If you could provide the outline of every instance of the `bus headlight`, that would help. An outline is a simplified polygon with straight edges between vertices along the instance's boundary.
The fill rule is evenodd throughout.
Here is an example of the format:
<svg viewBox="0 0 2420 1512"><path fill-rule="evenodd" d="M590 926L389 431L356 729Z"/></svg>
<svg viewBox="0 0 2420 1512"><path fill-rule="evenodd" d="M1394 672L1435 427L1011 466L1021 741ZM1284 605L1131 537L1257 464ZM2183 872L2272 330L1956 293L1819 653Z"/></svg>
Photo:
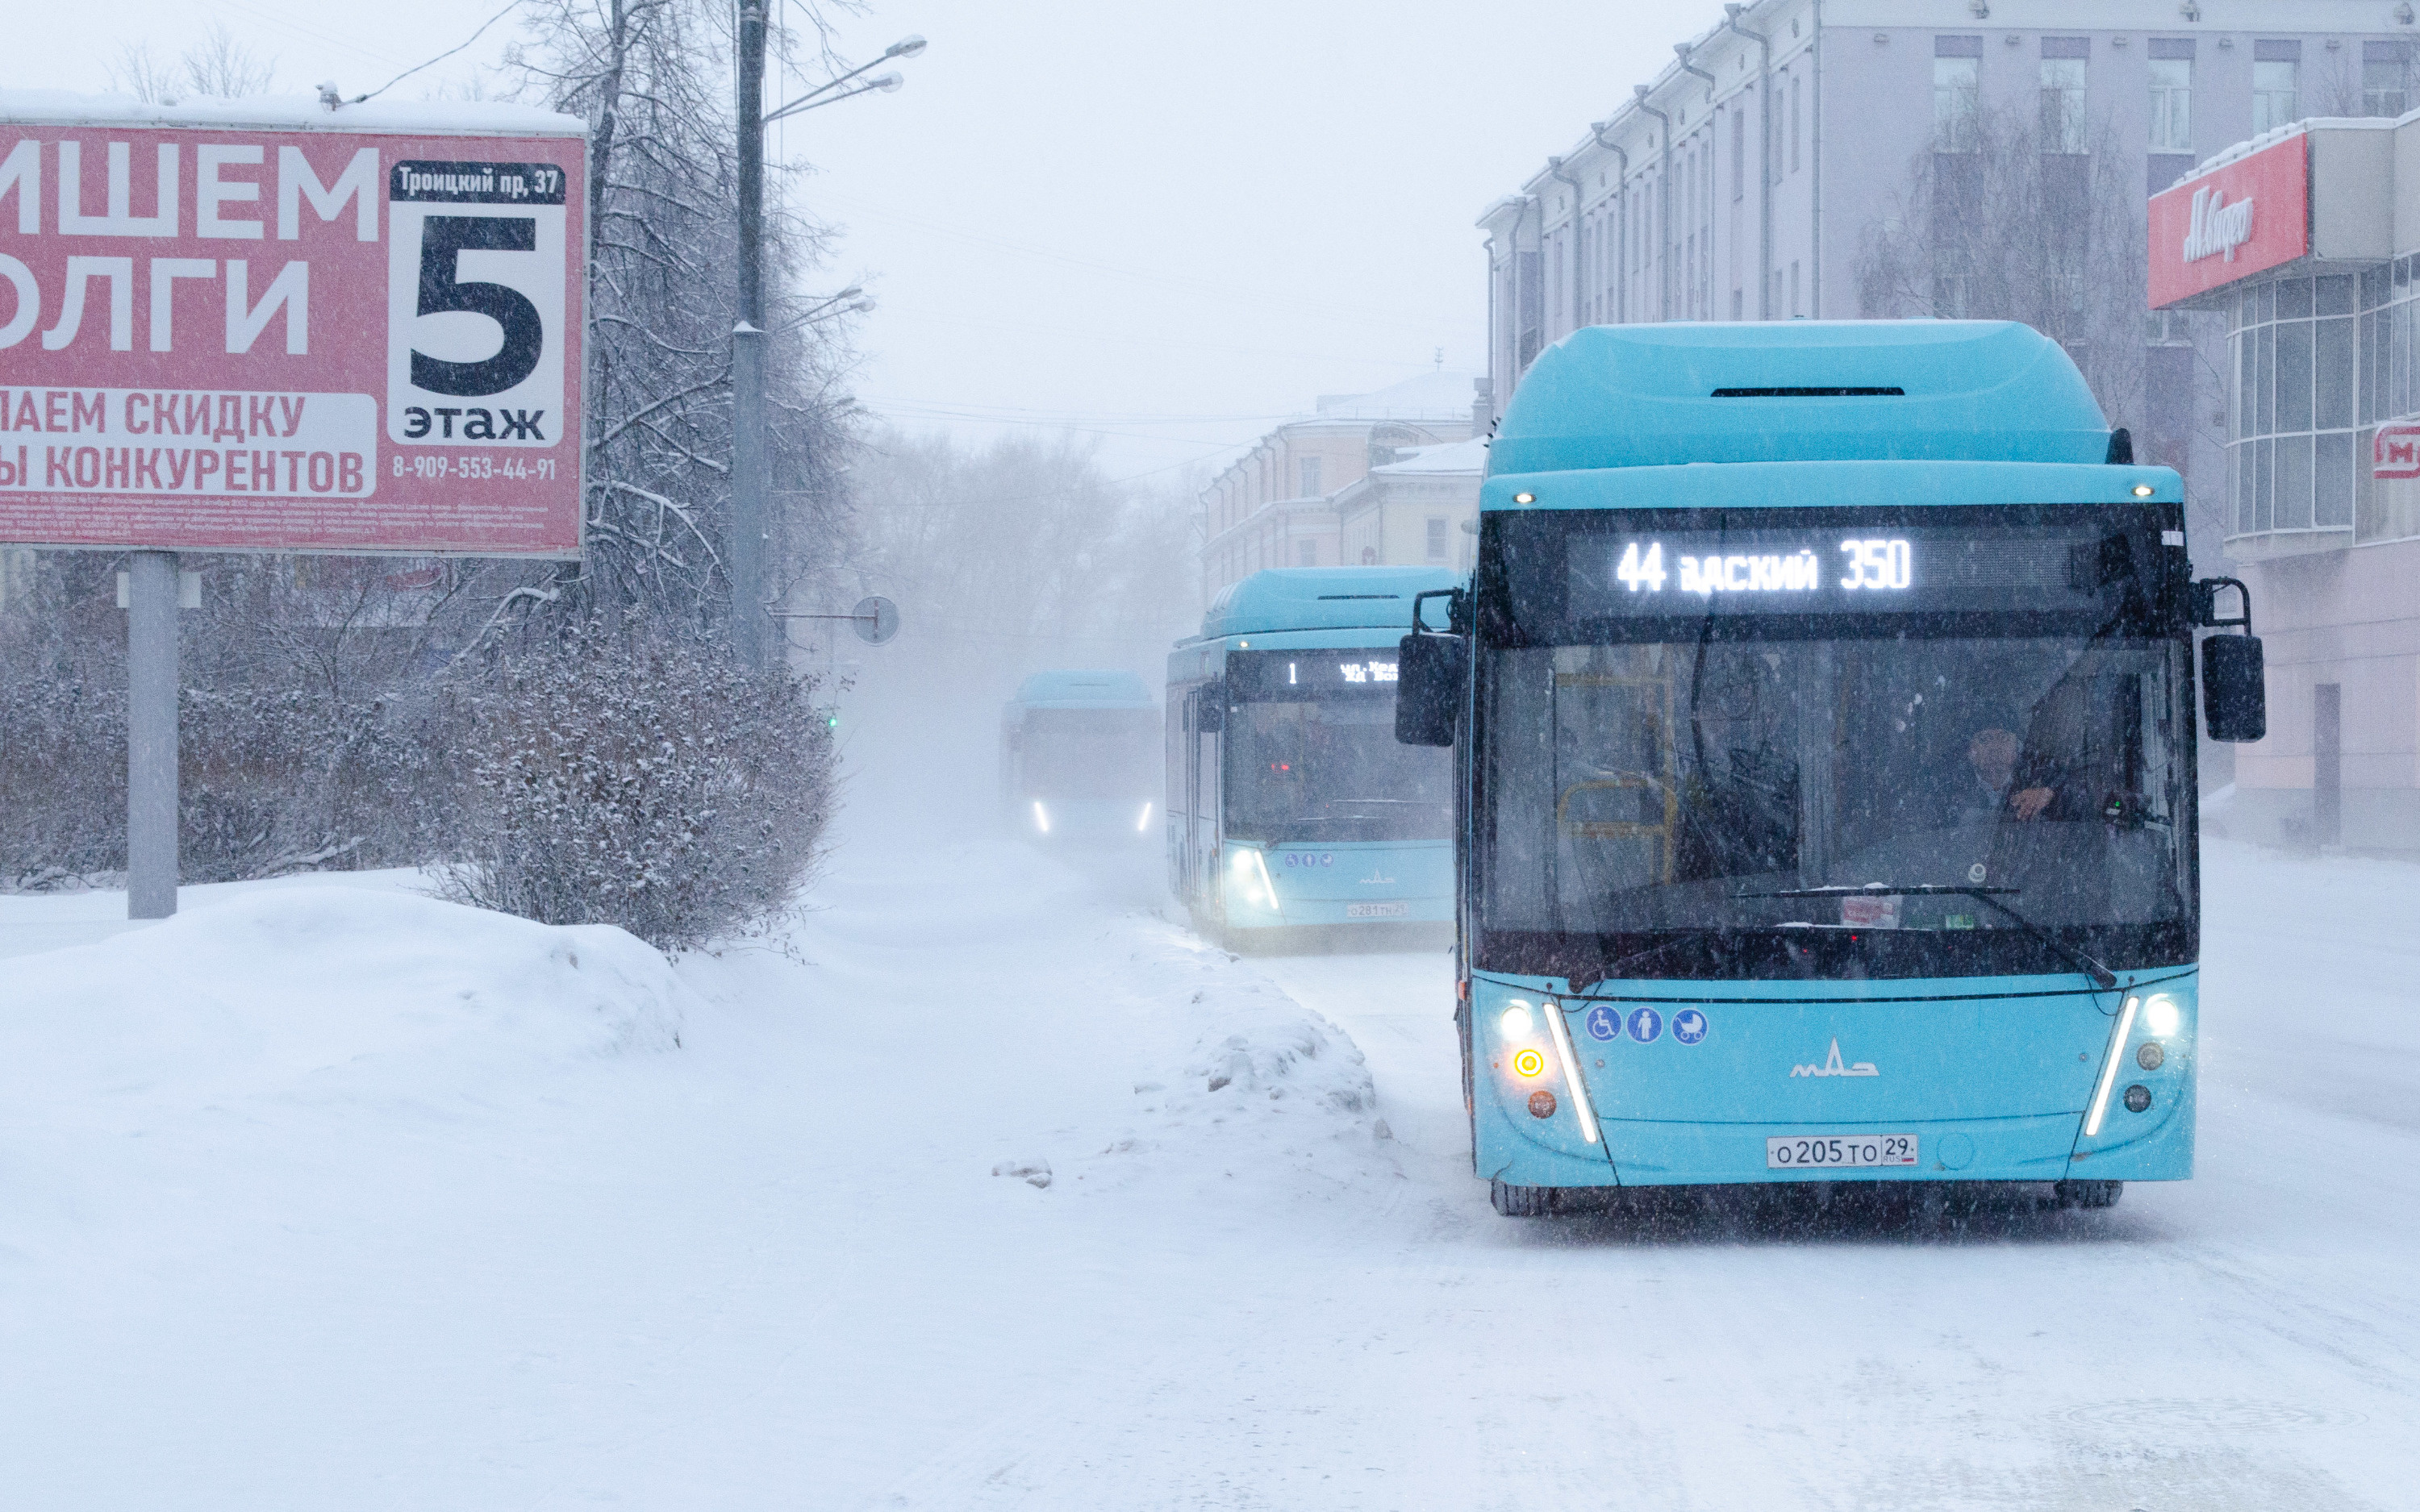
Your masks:
<svg viewBox="0 0 2420 1512"><path fill-rule="evenodd" d="M1526 1039L1531 1034L1534 1025L1530 1010L1526 1003L1515 1001L1500 1015L1499 1026L1502 1033L1506 1039Z"/></svg>
<svg viewBox="0 0 2420 1512"><path fill-rule="evenodd" d="M1154 806L1148 801L1142 808L1137 825L1138 833L1147 833Z"/></svg>
<svg viewBox="0 0 2420 1512"><path fill-rule="evenodd" d="M1273 908L1279 906L1274 887L1262 854L1253 849L1240 849L1233 853L1231 866L1243 902Z"/></svg>
<svg viewBox="0 0 2420 1512"><path fill-rule="evenodd" d="M2152 995L2144 1003L2143 1015L2146 1027L2152 1036L2163 1038L2172 1037L2179 1029L2180 1019L2180 1008L2169 995L2161 993Z"/></svg>
<svg viewBox="0 0 2420 1512"><path fill-rule="evenodd" d="M1032 805L1034 818L1039 832L1045 834L1049 832L1049 822L1046 808L1041 801L1035 800Z"/></svg>

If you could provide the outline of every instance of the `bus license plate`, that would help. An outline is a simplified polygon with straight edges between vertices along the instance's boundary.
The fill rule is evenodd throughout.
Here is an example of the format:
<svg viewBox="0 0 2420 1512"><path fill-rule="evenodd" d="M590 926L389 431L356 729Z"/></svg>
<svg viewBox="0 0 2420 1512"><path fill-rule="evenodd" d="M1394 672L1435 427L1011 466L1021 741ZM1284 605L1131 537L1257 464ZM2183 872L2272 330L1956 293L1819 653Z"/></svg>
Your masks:
<svg viewBox="0 0 2420 1512"><path fill-rule="evenodd" d="M1405 903L1363 903L1347 904L1346 913L1348 918L1400 918L1407 916L1409 905Z"/></svg>
<svg viewBox="0 0 2420 1512"><path fill-rule="evenodd" d="M1768 1169L1793 1169L1803 1167L1838 1168L1915 1166L1917 1163L1917 1137L1912 1134L1843 1136L1778 1136L1766 1139Z"/></svg>

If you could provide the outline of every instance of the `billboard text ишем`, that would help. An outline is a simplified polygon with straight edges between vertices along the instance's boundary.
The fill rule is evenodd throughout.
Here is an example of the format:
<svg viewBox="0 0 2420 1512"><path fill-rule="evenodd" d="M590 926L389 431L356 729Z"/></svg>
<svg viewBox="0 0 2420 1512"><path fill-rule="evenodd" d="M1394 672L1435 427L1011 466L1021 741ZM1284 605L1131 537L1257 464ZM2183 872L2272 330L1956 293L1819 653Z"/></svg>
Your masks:
<svg viewBox="0 0 2420 1512"><path fill-rule="evenodd" d="M580 554L584 142L577 120L558 132L481 134L433 129L297 129L0 120L0 543L25 546L567 557Z"/></svg>

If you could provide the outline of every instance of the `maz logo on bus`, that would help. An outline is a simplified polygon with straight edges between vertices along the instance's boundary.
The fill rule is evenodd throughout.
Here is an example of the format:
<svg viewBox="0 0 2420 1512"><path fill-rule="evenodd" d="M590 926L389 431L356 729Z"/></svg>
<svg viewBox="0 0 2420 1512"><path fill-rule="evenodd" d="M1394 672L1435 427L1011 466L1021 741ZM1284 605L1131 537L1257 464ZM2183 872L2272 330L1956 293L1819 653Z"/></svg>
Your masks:
<svg viewBox="0 0 2420 1512"><path fill-rule="evenodd" d="M1820 589L1822 573L1813 548L1803 548L1793 552L1696 556L1676 554L1679 590L1709 597L1718 592L1808 592ZM1839 542L1846 575L1838 580L1841 590L1905 590L1912 585L1912 547L1905 539L1852 539ZM1661 592L1671 576L1665 567L1662 542L1629 543L1614 575L1630 592Z"/></svg>

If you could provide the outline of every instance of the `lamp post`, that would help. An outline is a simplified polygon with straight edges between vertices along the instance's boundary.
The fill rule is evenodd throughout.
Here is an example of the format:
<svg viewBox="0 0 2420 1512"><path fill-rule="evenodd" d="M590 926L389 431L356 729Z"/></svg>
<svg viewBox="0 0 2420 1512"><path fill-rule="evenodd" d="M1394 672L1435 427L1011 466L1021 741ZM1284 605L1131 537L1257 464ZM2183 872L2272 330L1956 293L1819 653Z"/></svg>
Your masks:
<svg viewBox="0 0 2420 1512"><path fill-rule="evenodd" d="M868 70L890 59L916 56L928 44L914 35L892 45L875 61L851 70L769 112L762 107L768 25L767 0L739 0L737 99L738 155L738 249L737 306L732 350L734 426L729 531L723 565L730 586L734 646L744 665L760 670L768 666L770 638L766 598L767 459L762 270L762 224L765 130L772 122L864 93L896 91L905 82L896 71L863 79ZM782 328L799 325L829 305L860 293L855 288Z"/></svg>

